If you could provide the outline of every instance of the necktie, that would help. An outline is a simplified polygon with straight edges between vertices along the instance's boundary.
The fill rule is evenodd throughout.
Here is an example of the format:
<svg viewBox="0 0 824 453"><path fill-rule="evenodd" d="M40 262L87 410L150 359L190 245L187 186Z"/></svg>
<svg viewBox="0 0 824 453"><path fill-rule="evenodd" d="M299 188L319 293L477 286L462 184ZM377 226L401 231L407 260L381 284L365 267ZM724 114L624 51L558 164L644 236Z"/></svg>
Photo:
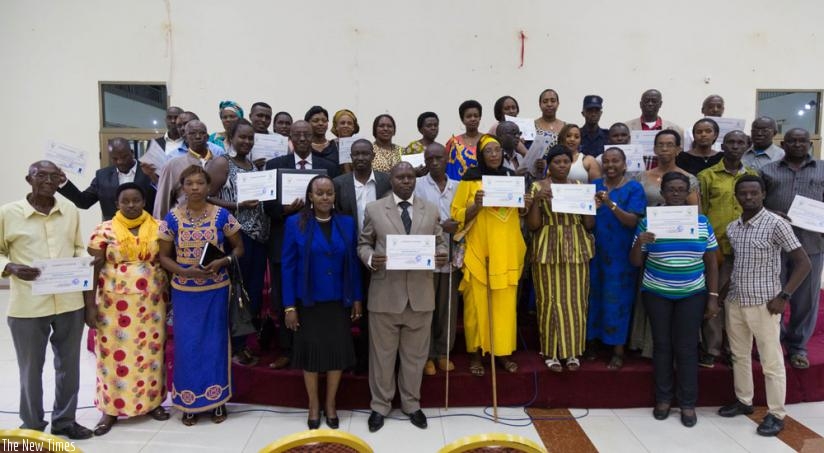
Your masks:
<svg viewBox="0 0 824 453"><path fill-rule="evenodd" d="M409 234L411 230L411 226L412 222L408 209L410 207L410 203L407 201L403 201L398 204L402 208L401 219L403 223L406 234Z"/></svg>
<svg viewBox="0 0 824 453"><path fill-rule="evenodd" d="M301 170L305 169L305 167L308 162L305 160L300 160L298 164L299 164Z"/></svg>

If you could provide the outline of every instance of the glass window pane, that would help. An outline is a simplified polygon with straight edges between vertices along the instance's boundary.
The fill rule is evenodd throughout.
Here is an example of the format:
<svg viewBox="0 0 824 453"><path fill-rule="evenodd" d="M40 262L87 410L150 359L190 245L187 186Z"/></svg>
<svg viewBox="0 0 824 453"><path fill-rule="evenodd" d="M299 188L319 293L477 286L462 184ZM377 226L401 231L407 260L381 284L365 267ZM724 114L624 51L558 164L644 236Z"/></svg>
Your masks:
<svg viewBox="0 0 824 453"><path fill-rule="evenodd" d="M821 92L809 90L799 91L765 90L757 90L757 115L770 117L776 120L780 134L797 127L805 129L813 135L819 135L819 130L821 107Z"/></svg>
<svg viewBox="0 0 824 453"><path fill-rule="evenodd" d="M103 111L103 128L124 128L161 129L165 128L165 111L167 107L167 94L165 85L157 85L117 83L101 84L101 92Z"/></svg>

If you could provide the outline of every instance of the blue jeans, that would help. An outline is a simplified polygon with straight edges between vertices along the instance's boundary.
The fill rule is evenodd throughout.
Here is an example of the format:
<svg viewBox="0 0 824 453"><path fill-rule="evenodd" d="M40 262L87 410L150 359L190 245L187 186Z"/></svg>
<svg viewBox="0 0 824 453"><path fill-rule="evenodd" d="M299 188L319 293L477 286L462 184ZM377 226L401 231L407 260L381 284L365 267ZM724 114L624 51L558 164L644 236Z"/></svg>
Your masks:
<svg viewBox="0 0 824 453"><path fill-rule="evenodd" d="M669 299L648 291L643 291L642 295L644 306L650 319L653 339L653 357L656 403L671 403L674 395L677 399L680 407L690 409L695 407L697 399L698 350L699 332L702 322L707 296L705 291L680 299ZM677 387L673 396L673 381L677 373ZM674 358L676 371L672 371Z"/></svg>

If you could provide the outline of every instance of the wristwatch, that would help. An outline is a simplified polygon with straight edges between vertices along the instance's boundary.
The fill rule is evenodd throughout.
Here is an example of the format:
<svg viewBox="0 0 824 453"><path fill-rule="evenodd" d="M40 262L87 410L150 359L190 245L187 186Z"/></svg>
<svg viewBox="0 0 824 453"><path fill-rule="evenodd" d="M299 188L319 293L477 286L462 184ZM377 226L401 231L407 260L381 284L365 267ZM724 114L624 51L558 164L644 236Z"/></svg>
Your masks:
<svg viewBox="0 0 824 453"><path fill-rule="evenodd" d="M790 299L791 298L791 294L784 291L781 291L778 296L780 298L786 301Z"/></svg>

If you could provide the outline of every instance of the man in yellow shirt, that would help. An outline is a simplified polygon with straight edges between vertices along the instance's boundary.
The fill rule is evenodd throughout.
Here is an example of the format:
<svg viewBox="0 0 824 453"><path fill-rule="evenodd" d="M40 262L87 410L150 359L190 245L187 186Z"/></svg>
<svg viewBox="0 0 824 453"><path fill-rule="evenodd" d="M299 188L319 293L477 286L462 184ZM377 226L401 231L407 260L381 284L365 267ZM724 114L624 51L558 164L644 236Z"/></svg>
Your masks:
<svg viewBox="0 0 824 453"><path fill-rule="evenodd" d="M85 249L80 230L79 215L76 207L64 200L58 200L53 196L65 177L56 165L49 161L39 161L30 166L26 180L32 187L25 199L0 206L0 267L3 277L10 278L10 297L7 319L16 353L20 379L20 416L23 422L21 428L43 431L47 425L43 408L42 372L48 343L52 343L56 376L55 401L52 417L52 434L65 436L71 439L88 439L93 432L75 422L79 383L79 360L84 321L84 298L81 292L47 295L32 295L32 281L39 277L40 270L31 266L35 260L85 256Z"/></svg>

